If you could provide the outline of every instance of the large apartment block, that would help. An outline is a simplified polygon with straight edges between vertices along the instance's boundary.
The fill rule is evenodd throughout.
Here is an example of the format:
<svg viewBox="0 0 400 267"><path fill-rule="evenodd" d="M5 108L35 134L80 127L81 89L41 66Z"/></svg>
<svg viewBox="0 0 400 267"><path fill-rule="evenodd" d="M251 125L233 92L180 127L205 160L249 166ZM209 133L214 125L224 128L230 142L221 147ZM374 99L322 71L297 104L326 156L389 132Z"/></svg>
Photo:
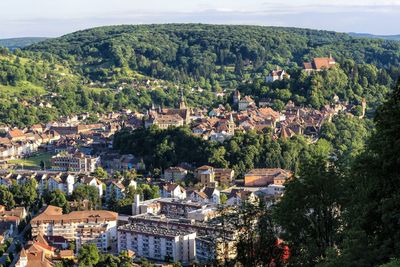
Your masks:
<svg viewBox="0 0 400 267"><path fill-rule="evenodd" d="M184 264L187 264L195 260L195 243L196 233L192 232L164 227L159 227L148 224L135 223L121 226L118 230L118 251L129 250L134 251L138 257L143 257L157 261L174 262L180 262Z"/></svg>
<svg viewBox="0 0 400 267"><path fill-rule="evenodd" d="M102 251L107 251L111 249L112 245L117 240L117 223L118 215L117 213L103 210L89 211L75 211L68 214L62 214L62 208L54 206L48 206L45 210L31 220L32 234L33 237L38 236L40 233L46 236L59 236L63 237L69 241L76 241L76 250L78 251L83 244L94 243Z"/></svg>

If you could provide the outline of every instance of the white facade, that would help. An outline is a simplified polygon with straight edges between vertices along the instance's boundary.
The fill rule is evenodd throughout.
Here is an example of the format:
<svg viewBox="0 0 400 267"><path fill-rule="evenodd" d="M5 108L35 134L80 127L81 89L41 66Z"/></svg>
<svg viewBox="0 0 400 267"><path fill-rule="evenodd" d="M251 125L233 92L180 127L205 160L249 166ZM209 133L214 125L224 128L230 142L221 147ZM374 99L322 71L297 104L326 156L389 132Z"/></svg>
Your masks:
<svg viewBox="0 0 400 267"><path fill-rule="evenodd" d="M169 262L180 262L184 264L187 264L195 260L195 245L196 233L163 228L149 225L132 224L121 226L118 230L118 251L131 250L135 252L137 257L143 257L154 260Z"/></svg>

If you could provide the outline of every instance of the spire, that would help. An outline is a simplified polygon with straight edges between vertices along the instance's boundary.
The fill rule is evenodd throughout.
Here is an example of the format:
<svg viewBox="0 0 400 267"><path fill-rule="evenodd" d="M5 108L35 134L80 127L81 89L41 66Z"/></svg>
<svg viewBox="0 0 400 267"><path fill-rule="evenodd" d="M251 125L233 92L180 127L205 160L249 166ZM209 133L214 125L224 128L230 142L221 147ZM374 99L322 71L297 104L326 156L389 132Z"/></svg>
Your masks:
<svg viewBox="0 0 400 267"><path fill-rule="evenodd" d="M184 97L183 91L181 88L181 92L179 105L179 109L186 109L186 105Z"/></svg>
<svg viewBox="0 0 400 267"><path fill-rule="evenodd" d="M20 257L22 257L26 258L27 256L26 251L23 247L20 254Z"/></svg>

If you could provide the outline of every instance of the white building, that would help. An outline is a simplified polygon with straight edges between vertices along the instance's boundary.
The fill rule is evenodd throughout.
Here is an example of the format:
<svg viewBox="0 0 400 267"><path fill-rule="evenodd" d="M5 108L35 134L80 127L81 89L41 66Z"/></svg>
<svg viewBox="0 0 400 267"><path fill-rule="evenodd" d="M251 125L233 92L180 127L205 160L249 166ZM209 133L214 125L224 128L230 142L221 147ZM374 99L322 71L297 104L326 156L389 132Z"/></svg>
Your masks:
<svg viewBox="0 0 400 267"><path fill-rule="evenodd" d="M278 80L280 81L286 78L287 79L291 78L290 77L290 75L285 72L287 71L283 70L272 70L265 79L267 83L273 82Z"/></svg>
<svg viewBox="0 0 400 267"><path fill-rule="evenodd" d="M161 197L166 198L172 198L185 199L186 197L186 189L181 186L177 184L166 184L161 188L160 193Z"/></svg>
<svg viewBox="0 0 400 267"><path fill-rule="evenodd" d="M53 176L49 176L47 180L47 189L50 191L59 190L67 194L67 195L71 195L74 189L75 177L73 175L66 173L62 174L57 174Z"/></svg>
<svg viewBox="0 0 400 267"><path fill-rule="evenodd" d="M128 224L118 227L118 251L131 250L135 252L137 257L143 257L154 260L169 262L180 262L184 264L188 264L195 260L195 246L196 232L165 228L147 224L136 223L134 224Z"/></svg>

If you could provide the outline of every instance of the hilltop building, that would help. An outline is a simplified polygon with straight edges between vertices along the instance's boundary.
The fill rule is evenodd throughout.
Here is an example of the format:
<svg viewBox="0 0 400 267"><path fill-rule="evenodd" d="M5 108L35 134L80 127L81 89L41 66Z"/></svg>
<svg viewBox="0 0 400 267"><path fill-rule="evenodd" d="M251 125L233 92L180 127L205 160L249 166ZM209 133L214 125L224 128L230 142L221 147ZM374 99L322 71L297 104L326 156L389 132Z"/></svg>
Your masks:
<svg viewBox="0 0 400 267"><path fill-rule="evenodd" d="M331 54L329 57L315 58L311 61L313 62L305 62L303 65L304 70L309 73L313 72L314 71L320 71L329 69L336 65L336 62L334 58L333 58Z"/></svg>

